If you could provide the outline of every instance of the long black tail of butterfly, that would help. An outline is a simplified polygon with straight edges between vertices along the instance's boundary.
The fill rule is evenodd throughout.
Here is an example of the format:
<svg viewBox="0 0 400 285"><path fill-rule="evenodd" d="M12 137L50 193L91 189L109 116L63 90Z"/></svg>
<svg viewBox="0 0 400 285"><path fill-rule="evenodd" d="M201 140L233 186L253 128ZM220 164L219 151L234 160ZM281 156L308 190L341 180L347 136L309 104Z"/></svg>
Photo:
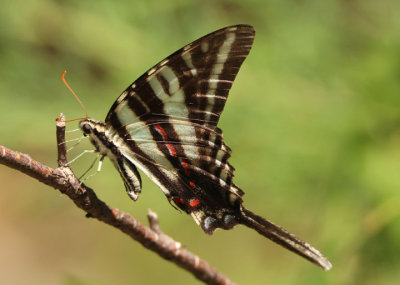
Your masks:
<svg viewBox="0 0 400 285"><path fill-rule="evenodd" d="M301 240L281 227L253 213L242 206L241 205L239 221L242 224L255 230L262 235L291 251L303 257L324 269L325 270L330 270L332 266L328 259L324 256L316 249L309 244Z"/></svg>

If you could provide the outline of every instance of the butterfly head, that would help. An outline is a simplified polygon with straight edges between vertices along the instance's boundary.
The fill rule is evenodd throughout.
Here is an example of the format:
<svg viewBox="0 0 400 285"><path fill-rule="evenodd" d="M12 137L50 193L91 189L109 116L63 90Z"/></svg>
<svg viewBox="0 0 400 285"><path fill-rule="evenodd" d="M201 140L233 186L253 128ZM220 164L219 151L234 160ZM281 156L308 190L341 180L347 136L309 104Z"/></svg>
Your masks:
<svg viewBox="0 0 400 285"><path fill-rule="evenodd" d="M86 136L91 136L96 128L97 122L93 120L88 118L89 119L85 119L79 122L79 127L82 131L85 137Z"/></svg>
<svg viewBox="0 0 400 285"><path fill-rule="evenodd" d="M79 127L82 131L85 136L89 136L89 137L94 135L97 136L105 131L105 125L103 122L95 120L88 118L85 119L80 121L79 123Z"/></svg>
<svg viewBox="0 0 400 285"><path fill-rule="evenodd" d="M88 119L81 120L79 123L79 127L85 136L89 137L90 142L93 144L98 152L103 153L106 148L104 145L107 140L105 136L105 124L102 122L87 118Z"/></svg>

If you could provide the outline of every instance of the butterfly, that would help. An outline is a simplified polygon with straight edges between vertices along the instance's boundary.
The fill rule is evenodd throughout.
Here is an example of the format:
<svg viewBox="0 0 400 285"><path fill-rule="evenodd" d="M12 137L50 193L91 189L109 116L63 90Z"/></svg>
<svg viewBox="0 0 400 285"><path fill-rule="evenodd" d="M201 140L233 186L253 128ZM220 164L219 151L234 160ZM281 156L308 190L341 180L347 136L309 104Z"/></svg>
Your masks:
<svg viewBox="0 0 400 285"><path fill-rule="evenodd" d="M104 122L86 118L79 123L80 128L89 139L102 159L107 156L112 162L122 177L127 193L133 200L137 200L142 188L141 178L138 169L148 176L160 188L171 204L192 216L195 221L207 234L212 234L216 228L229 229L240 223L255 230L262 235L300 255L326 270L330 269L332 265L320 252L307 243L302 241L284 229L251 212L244 207L242 199L244 192L233 183L234 167L227 162L231 155L231 149L224 143L222 130L217 126L232 84L241 66L251 49L255 34L253 27L249 25L234 25L215 31L185 46L166 58L143 74L120 95L109 111Z"/></svg>

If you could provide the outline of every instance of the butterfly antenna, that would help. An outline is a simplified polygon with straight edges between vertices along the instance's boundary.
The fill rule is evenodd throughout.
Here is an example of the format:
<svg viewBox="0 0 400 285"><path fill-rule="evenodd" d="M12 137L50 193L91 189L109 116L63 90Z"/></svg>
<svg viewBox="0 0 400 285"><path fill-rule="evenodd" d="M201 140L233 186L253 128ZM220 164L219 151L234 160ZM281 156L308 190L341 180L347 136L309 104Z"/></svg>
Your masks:
<svg viewBox="0 0 400 285"><path fill-rule="evenodd" d="M324 256L316 249L309 244L299 239L281 227L276 225L269 221L255 214L241 206L240 213L241 211L240 223L252 228L262 235L293 252L307 259L318 266L326 270L330 270L332 267L332 265L328 259Z"/></svg>
<svg viewBox="0 0 400 285"><path fill-rule="evenodd" d="M61 78L63 82L70 91L74 96L78 102L79 102L85 113L85 118L80 118L69 120L63 121L66 122L70 122L78 120L86 120L88 117L87 111L84 105L77 95L76 94L67 82L65 78L67 71L63 71L61 75Z"/></svg>

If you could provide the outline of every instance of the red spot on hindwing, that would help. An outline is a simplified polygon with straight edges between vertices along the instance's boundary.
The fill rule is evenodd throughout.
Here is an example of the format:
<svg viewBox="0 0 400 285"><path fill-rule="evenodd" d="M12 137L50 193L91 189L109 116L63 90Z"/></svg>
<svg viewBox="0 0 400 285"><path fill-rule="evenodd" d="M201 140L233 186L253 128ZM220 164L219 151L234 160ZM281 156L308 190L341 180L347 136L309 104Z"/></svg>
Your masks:
<svg viewBox="0 0 400 285"><path fill-rule="evenodd" d="M186 175L189 176L190 176L190 172L189 169L188 164L183 158L181 162L181 163L184 169ZM192 189L193 188L195 187L195 183L192 179L189 183L189 185Z"/></svg>
<svg viewBox="0 0 400 285"><path fill-rule="evenodd" d="M175 203L176 204L183 204L184 202L183 198L173 198L173 200Z"/></svg>
<svg viewBox="0 0 400 285"><path fill-rule="evenodd" d="M168 143L166 144L169 151L172 156L176 157L177 155L176 151L174 147L171 143L168 142L168 138L167 133L164 128L159 125L160 124L154 124L155 128L160 132L163 137L163 140ZM184 158L182 158L181 161L181 165L183 166L184 172L186 176L190 176L190 173L188 164ZM191 180L188 185L192 188L193 188L196 186L195 182ZM177 202L175 199L174 200L174 202ZM179 202L182 203L184 202Z"/></svg>
<svg viewBox="0 0 400 285"><path fill-rule="evenodd" d="M194 199L189 202L189 206L194 207L198 206L200 204L200 200L198 199Z"/></svg>
<svg viewBox="0 0 400 285"><path fill-rule="evenodd" d="M167 142L167 146L171 155L175 157L177 156L176 151L172 144L170 143L168 143L168 137L166 132L164 128L162 128L159 124L155 124L156 129L161 133L165 142Z"/></svg>
<svg viewBox="0 0 400 285"><path fill-rule="evenodd" d="M188 177L190 175L190 171L189 171L187 162L186 162L183 158L181 163L184 168L185 173Z"/></svg>

